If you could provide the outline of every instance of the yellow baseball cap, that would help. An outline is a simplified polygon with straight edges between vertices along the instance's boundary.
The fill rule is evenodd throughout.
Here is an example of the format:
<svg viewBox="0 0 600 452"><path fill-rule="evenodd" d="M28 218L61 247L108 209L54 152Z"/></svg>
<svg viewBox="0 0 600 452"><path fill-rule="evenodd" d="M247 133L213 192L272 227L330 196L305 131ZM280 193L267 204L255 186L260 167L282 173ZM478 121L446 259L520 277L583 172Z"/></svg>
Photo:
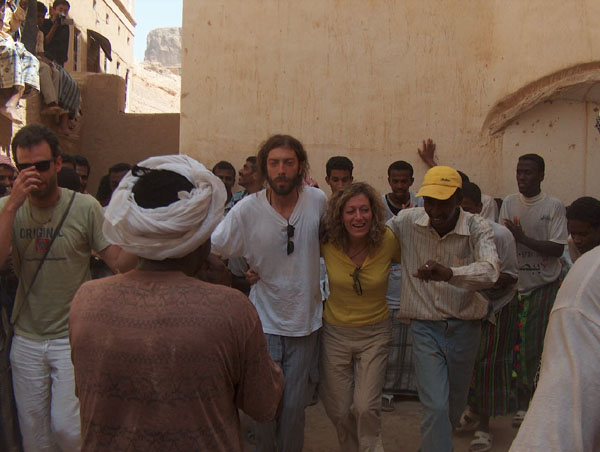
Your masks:
<svg viewBox="0 0 600 452"><path fill-rule="evenodd" d="M457 188L462 188L462 180L459 173L453 168L446 166L435 166L427 171L424 177L423 183L416 196L430 197L440 200L447 200L455 193Z"/></svg>

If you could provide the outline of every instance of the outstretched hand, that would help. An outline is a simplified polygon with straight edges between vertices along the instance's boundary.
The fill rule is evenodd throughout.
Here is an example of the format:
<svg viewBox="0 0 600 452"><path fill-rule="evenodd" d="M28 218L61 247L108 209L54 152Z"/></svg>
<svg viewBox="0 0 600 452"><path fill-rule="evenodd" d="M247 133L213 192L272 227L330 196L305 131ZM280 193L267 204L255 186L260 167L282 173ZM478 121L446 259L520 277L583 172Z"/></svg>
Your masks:
<svg viewBox="0 0 600 452"><path fill-rule="evenodd" d="M451 269L433 260L429 260L423 265L419 267L415 273L413 273L413 276L419 279L426 281L448 281L452 278L453 274Z"/></svg>
<svg viewBox="0 0 600 452"><path fill-rule="evenodd" d="M430 138L426 139L428 140L423 140L422 147L423 145L423 149L418 148L418 153L421 159L431 168L437 165L434 159L435 157L436 143Z"/></svg>

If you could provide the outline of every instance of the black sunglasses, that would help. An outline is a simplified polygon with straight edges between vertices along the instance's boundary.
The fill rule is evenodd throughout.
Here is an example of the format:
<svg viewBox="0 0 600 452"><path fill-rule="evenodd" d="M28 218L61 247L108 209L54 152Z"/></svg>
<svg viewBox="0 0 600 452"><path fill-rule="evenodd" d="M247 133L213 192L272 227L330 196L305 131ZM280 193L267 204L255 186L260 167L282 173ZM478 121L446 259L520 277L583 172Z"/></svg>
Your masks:
<svg viewBox="0 0 600 452"><path fill-rule="evenodd" d="M50 164L54 162L54 160L43 160L45 161L40 161L32 163L17 163L16 166L19 171L22 171L30 167L35 166L36 170L40 172L44 172L49 170L50 168Z"/></svg>
<svg viewBox="0 0 600 452"><path fill-rule="evenodd" d="M294 242L291 240L294 236L295 229L294 226L288 223L286 233L287 231L287 255L289 255L293 253L294 249Z"/></svg>
<svg viewBox="0 0 600 452"><path fill-rule="evenodd" d="M361 267L357 267L352 274L348 275L353 278L353 288L356 294L360 296L362 296L362 287L359 278L359 274L361 270Z"/></svg>

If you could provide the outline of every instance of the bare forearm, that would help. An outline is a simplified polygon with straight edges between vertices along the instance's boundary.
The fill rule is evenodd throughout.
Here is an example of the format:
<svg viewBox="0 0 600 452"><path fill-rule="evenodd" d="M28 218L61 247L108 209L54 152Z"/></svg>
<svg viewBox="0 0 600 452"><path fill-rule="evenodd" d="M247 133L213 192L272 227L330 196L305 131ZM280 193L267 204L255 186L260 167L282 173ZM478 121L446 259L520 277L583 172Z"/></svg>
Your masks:
<svg viewBox="0 0 600 452"><path fill-rule="evenodd" d="M40 187L41 181L36 168L33 166L22 170L14 181L11 193L6 202L0 216L0 264L4 263L9 253L12 237L12 230L18 209L23 205L30 192Z"/></svg>
<svg viewBox="0 0 600 452"><path fill-rule="evenodd" d="M232 282L231 287L232 287L239 290L244 293L248 293L251 289L251 285L249 281L248 282L245 276L239 277L241 276L233 275L232 273Z"/></svg>
<svg viewBox="0 0 600 452"><path fill-rule="evenodd" d="M549 241L542 241L536 240L530 237L524 236L518 241L524 245L532 250L537 252L541 254L553 257L561 257L564 251L564 246L565 245Z"/></svg>
<svg viewBox="0 0 600 452"><path fill-rule="evenodd" d="M52 40L53 39L57 29L58 29L58 24L55 22L52 26L48 33L45 36L44 41L45 45L49 45Z"/></svg>
<svg viewBox="0 0 600 452"><path fill-rule="evenodd" d="M8 201L0 214L0 266L2 266L6 261L10 253L12 237L12 231L17 209L12 206Z"/></svg>
<svg viewBox="0 0 600 452"><path fill-rule="evenodd" d="M138 257L134 255L121 250L118 257L117 262L117 269L120 273L124 273L129 271L135 268L138 262Z"/></svg>
<svg viewBox="0 0 600 452"><path fill-rule="evenodd" d="M497 269L492 263L485 261L480 261L461 267L452 267L453 276L448 282L457 287L470 290L479 290L492 287L498 279L499 273Z"/></svg>
<svg viewBox="0 0 600 452"><path fill-rule="evenodd" d="M117 245L111 245L98 253L98 254L114 273L124 273L133 269L137 263L138 257L124 251Z"/></svg>
<svg viewBox="0 0 600 452"><path fill-rule="evenodd" d="M494 288L498 288L499 289L511 286L515 284L518 280L518 278L512 275L505 273L500 273L500 275L498 279L494 285Z"/></svg>

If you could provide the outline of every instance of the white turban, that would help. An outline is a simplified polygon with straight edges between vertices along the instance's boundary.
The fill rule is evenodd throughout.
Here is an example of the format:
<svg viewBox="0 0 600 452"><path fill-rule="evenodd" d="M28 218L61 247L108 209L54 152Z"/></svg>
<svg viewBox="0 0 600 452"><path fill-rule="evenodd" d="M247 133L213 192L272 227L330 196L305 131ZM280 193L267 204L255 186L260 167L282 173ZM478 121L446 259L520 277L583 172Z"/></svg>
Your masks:
<svg viewBox="0 0 600 452"><path fill-rule="evenodd" d="M141 208L135 201L132 189L139 178L128 172L115 190L105 214L103 233L109 242L118 245L127 252L150 260L162 260L168 258L180 258L192 252L208 241L213 230L222 219L227 194L223 183L200 163L185 155L168 155L148 158L137 165L144 168L170 170L187 178L195 187L189 192L182 191L178 193L179 200L167 206L155 208Z"/></svg>

